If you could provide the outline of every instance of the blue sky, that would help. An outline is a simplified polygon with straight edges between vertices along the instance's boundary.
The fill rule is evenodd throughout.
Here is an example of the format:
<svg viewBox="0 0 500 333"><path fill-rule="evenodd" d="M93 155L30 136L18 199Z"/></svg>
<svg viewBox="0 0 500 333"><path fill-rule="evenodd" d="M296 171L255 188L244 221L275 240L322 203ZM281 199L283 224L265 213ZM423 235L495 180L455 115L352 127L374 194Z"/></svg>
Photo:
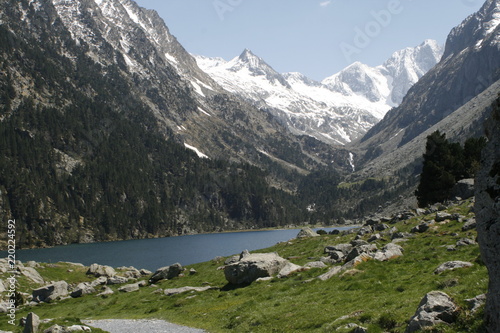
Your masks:
<svg viewBox="0 0 500 333"><path fill-rule="evenodd" d="M426 39L434 39L443 44L450 30L481 7L485 0L261 0L135 0L140 6L156 10L165 21L171 32L189 52L212 57L221 57L229 60L238 55L247 47L280 72L300 72L315 80L321 80L339 71L357 60L372 66L380 65L395 51L420 44Z"/></svg>

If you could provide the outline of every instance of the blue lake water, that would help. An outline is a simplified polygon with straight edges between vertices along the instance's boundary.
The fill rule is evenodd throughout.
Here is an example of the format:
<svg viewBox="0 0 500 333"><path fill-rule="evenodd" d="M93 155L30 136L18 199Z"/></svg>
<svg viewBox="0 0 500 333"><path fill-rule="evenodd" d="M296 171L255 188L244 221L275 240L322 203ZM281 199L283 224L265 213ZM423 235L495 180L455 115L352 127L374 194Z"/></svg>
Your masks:
<svg viewBox="0 0 500 333"><path fill-rule="evenodd" d="M133 266L139 269L143 268L154 271L158 268L176 263L187 265L207 261L219 256L227 256L240 253L246 249L250 251L261 249L274 245L279 242L286 241L296 237L300 229L224 233L216 234L203 234L164 238L84 244L78 244L42 249L16 250L16 259L24 262L32 260L39 262L55 263L59 261L80 263L87 265L95 263L114 267L127 266ZM351 227L343 228L326 228L322 229L329 232L333 229L345 230ZM6 254L4 250L0 254L3 258Z"/></svg>

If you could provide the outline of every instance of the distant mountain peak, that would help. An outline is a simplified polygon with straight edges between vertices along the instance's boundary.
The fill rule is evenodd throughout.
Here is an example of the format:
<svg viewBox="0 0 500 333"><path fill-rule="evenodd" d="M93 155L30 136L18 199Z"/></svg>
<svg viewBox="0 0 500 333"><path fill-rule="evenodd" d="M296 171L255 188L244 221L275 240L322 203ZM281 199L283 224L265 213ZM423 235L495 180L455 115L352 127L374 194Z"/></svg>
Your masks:
<svg viewBox="0 0 500 333"><path fill-rule="evenodd" d="M487 0L479 11L471 15L467 18L459 25L452 30L448 37L444 54L444 58L447 58L453 55L457 55L464 50L470 47L480 48L484 42L498 45L500 43L500 39L498 31L498 27L500 24L500 0Z"/></svg>
<svg viewBox="0 0 500 333"><path fill-rule="evenodd" d="M279 74L261 58L246 48L239 56L225 63L217 59L197 58L198 65L227 90L235 92L259 106L272 111L293 133L310 135L328 143L345 144L362 135L385 115L387 111L398 104L407 90L429 69L439 61L442 50L435 41L427 40L420 47L407 49L394 54L388 66L371 67L360 62L355 62L340 72L321 82L315 81L298 72ZM398 99L394 99L393 91L397 93ZM422 56L430 53L433 56Z"/></svg>

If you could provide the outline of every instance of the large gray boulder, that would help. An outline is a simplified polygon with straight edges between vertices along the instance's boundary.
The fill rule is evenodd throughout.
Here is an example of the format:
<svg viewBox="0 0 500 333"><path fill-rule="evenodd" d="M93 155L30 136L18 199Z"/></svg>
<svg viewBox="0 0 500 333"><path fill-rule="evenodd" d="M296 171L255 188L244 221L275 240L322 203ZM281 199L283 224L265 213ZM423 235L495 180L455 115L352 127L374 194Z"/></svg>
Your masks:
<svg viewBox="0 0 500 333"><path fill-rule="evenodd" d="M38 302L50 302L58 299L64 297L68 296L68 283L64 281L59 281L49 285L33 290L32 294L33 298L33 301Z"/></svg>
<svg viewBox="0 0 500 333"><path fill-rule="evenodd" d="M259 253L251 254L245 251L240 256L239 261L225 266L224 273L227 281L232 284L238 285L251 283L259 278L266 277L270 277L276 275L288 264L288 260L281 257L276 253Z"/></svg>
<svg viewBox="0 0 500 333"><path fill-rule="evenodd" d="M116 275L116 271L111 267L97 264L92 264L89 268L86 274L91 275L98 277L104 276L105 277L112 277Z"/></svg>
<svg viewBox="0 0 500 333"><path fill-rule="evenodd" d="M32 281L36 283L41 285L45 283L42 277L35 268L31 267L18 267L17 269L21 274L25 276Z"/></svg>
<svg viewBox="0 0 500 333"><path fill-rule="evenodd" d="M411 333L440 324L450 324L455 322L457 314L457 307L448 295L439 291L432 291L425 296L420 303L415 315L411 319L405 333Z"/></svg>
<svg viewBox="0 0 500 333"><path fill-rule="evenodd" d="M500 102L497 100L493 108L493 112L490 120L486 122L487 126L487 133L489 141L482 154L482 167L476 178L476 194L475 208L477 224L478 240L480 246L482 259L488 268L489 278L489 287L485 310L485 321L489 332L500 332L500 261L497 259L500 258L500 224Z"/></svg>
<svg viewBox="0 0 500 333"><path fill-rule="evenodd" d="M307 228L304 228L298 233L297 238L298 238L317 237L321 235L318 234L310 228L306 227Z"/></svg>
<svg viewBox="0 0 500 333"><path fill-rule="evenodd" d="M470 198L474 196L475 188L475 183L474 179L465 179L457 182L457 183L453 188L451 192L451 197L458 197L462 199L466 199Z"/></svg>
<svg viewBox="0 0 500 333"><path fill-rule="evenodd" d="M461 268L466 268L471 267L474 265L473 264L469 262L459 261L450 261L442 264L433 272L436 274L440 274L445 271L458 269Z"/></svg>
<svg viewBox="0 0 500 333"><path fill-rule="evenodd" d="M78 284L71 293L70 296L74 298L80 297L84 295L95 293L96 291L92 284L87 282L83 282L83 283Z"/></svg>
<svg viewBox="0 0 500 333"><path fill-rule="evenodd" d="M119 288L118 291L127 293L130 292L138 291L140 288L138 283L134 283L136 284L131 284L125 285Z"/></svg>
<svg viewBox="0 0 500 333"><path fill-rule="evenodd" d="M396 244L392 243L388 243L387 245L382 248L382 250L377 251L373 256L374 259L380 261L386 261L397 258L403 256L403 248L400 246Z"/></svg>
<svg viewBox="0 0 500 333"><path fill-rule="evenodd" d="M155 283L158 281L163 280L167 280L172 279L180 275L180 274L183 270L182 264L178 263L173 264L173 265L160 268L153 274L149 280L150 283Z"/></svg>

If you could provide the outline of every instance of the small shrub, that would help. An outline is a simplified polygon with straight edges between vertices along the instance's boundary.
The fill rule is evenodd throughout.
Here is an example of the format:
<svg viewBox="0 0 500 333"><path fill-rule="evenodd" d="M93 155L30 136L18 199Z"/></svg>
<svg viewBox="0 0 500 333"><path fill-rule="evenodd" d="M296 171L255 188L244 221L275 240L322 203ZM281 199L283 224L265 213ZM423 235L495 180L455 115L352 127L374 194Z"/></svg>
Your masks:
<svg viewBox="0 0 500 333"><path fill-rule="evenodd" d="M453 287L458 285L459 284L459 280L457 278L453 278L451 279L445 280L441 282L438 283L438 289L443 289Z"/></svg>
<svg viewBox="0 0 500 333"><path fill-rule="evenodd" d="M391 314L385 313L379 318L378 323L381 328L388 330L394 329L397 325L397 320Z"/></svg>

